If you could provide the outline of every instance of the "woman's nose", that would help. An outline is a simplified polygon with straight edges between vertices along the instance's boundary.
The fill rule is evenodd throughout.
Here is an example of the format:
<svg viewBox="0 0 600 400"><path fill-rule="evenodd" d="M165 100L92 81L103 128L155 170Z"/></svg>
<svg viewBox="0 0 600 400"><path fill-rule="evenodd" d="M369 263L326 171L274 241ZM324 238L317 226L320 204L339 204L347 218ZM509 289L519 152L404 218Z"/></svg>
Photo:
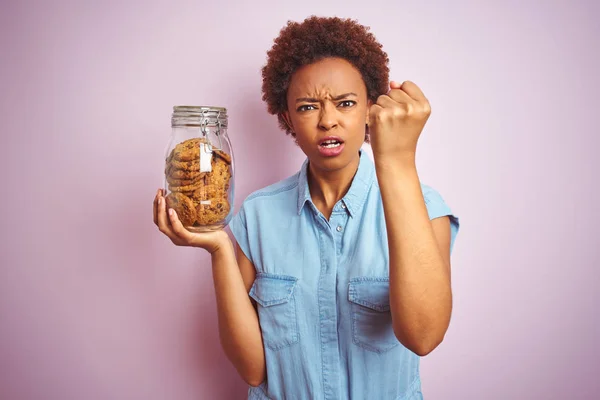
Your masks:
<svg viewBox="0 0 600 400"><path fill-rule="evenodd" d="M320 116L319 127L324 130L328 131L332 129L337 126L337 114L334 105L329 104L325 104L322 108L321 114Z"/></svg>

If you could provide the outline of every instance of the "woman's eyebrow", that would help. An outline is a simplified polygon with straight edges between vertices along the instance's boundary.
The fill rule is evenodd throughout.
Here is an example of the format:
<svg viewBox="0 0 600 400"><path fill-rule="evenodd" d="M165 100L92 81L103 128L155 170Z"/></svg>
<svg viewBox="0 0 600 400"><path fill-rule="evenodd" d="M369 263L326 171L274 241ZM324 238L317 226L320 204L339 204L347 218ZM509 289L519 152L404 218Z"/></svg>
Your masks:
<svg viewBox="0 0 600 400"><path fill-rule="evenodd" d="M337 101L347 97L352 96L358 97L357 94L356 94L352 92L351 92L339 95L332 98L333 101ZM303 98L298 98L296 99L296 103L303 102L309 102L314 103L319 102L319 100L315 98L301 97Z"/></svg>

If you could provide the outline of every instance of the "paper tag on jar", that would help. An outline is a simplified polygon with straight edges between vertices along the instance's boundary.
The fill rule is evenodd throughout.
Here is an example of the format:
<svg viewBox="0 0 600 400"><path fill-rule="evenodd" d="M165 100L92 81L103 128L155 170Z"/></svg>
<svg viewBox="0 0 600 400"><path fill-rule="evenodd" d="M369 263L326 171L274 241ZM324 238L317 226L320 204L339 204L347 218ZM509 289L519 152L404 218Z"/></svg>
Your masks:
<svg viewBox="0 0 600 400"><path fill-rule="evenodd" d="M200 172L212 172L212 147L210 144L200 143Z"/></svg>

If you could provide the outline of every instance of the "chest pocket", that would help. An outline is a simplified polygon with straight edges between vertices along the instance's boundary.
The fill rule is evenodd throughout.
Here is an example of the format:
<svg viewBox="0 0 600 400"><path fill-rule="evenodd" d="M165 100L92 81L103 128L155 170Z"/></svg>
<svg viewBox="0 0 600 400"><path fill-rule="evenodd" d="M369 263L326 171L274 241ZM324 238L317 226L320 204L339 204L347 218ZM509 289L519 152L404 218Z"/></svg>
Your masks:
<svg viewBox="0 0 600 400"><path fill-rule="evenodd" d="M380 353L386 352L399 345L399 342L395 335L393 330L389 299L389 278L375 277L358 277L350 280L348 293L351 304L353 343L373 352Z"/></svg>
<svg viewBox="0 0 600 400"><path fill-rule="evenodd" d="M249 294L257 303L258 315L264 343L269 349L278 350L299 342L298 322L297 318L296 301L294 295L294 290L297 283L297 278L290 276L265 273L258 273Z"/></svg>

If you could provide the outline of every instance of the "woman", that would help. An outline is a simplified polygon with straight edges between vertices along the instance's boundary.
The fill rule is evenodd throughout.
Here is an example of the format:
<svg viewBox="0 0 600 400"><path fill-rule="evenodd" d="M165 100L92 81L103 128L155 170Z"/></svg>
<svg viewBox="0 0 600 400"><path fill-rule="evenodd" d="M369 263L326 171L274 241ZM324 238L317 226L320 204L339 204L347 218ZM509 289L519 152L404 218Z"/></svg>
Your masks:
<svg viewBox="0 0 600 400"><path fill-rule="evenodd" d="M277 115L282 129L292 136L307 158L297 174L249 195L229 225L237 243L235 250L225 231L195 235L184 230L174 211L167 212L161 190L157 194L154 207L155 223L175 244L201 247L211 252L221 342L228 358L249 386L249 399L422 399L418 358L429 353L441 343L449 324L451 312L450 256L459 224L437 191L419 182L415 164L416 143L431 112L427 99L414 82L388 83L388 57L368 29L351 20L311 17L301 23L288 23L274 43L263 71L263 96L270 113ZM373 161L360 149L364 142L372 143Z"/></svg>

